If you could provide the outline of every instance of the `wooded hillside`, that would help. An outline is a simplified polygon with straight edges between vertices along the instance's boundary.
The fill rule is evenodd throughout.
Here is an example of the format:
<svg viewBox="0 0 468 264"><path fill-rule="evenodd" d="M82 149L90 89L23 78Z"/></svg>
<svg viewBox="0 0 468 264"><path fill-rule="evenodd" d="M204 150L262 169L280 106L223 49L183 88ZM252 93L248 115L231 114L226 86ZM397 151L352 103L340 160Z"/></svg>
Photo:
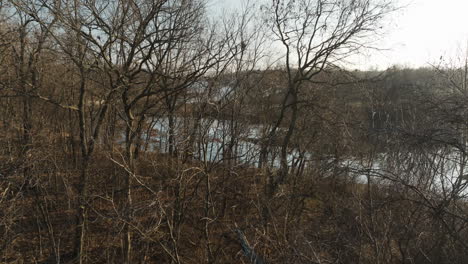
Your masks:
<svg viewBox="0 0 468 264"><path fill-rule="evenodd" d="M396 10L391 1L303 1L272 0L261 6L247 6L243 12L227 14L218 19L209 13L205 2L180 0L123 0L117 1L85 0L0 0L0 219L0 263L369 263L466 263L468 244L467 109L468 103L467 66L443 64L421 69L392 68L385 71L348 71L344 65L349 56L368 47L389 14Z"/></svg>

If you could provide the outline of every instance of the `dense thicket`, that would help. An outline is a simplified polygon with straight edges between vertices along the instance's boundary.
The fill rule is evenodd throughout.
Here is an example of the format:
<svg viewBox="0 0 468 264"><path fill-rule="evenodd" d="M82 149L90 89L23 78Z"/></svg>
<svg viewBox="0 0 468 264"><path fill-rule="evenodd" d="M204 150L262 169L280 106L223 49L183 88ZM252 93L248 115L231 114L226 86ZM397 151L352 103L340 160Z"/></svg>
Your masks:
<svg viewBox="0 0 468 264"><path fill-rule="evenodd" d="M467 65L441 65L423 69L390 69L386 71L347 71L341 67L347 57L369 45L386 16L395 9L387 1L274 1L260 8L250 5L247 11L218 19L209 16L204 2L180 0L87 1L9 0L0 2L0 211L0 263L464 263L468 247L467 164Z"/></svg>

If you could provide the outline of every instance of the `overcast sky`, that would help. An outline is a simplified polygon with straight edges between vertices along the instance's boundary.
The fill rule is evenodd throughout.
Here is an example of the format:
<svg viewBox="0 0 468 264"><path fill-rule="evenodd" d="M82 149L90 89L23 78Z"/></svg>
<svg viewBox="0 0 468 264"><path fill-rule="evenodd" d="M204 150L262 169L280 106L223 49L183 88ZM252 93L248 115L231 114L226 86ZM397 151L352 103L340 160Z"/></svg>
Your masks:
<svg viewBox="0 0 468 264"><path fill-rule="evenodd" d="M407 6L392 18L392 23L388 23L387 33L382 41L377 42L378 47L387 50L380 52L372 52L355 59L354 68L366 69L372 67L385 68L397 64L397 65L415 67L426 66L430 63L437 62L442 55L445 60L454 56L466 47L468 42L468 0L399 0L400 5ZM243 0L211 0L211 7L217 10L239 7Z"/></svg>
<svg viewBox="0 0 468 264"><path fill-rule="evenodd" d="M374 56L370 56L364 64L386 66L396 64L415 67L420 66L427 66L427 63L433 63L438 61L442 55L444 59L449 59L466 48L468 37L468 0L407 0L403 2L409 5L395 17L389 33L382 42L382 46L387 46L391 50Z"/></svg>

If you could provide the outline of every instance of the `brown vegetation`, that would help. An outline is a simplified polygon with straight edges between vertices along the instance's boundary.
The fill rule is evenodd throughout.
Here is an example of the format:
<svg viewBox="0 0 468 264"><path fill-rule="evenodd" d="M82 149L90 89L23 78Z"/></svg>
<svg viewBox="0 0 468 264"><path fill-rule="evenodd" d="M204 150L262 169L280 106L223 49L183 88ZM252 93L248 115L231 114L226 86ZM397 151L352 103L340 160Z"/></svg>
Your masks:
<svg viewBox="0 0 468 264"><path fill-rule="evenodd" d="M204 2L182 0L90 1L0 0L0 218L0 263L11 263L383 263L464 263L468 245L467 166L467 67L440 65L431 69L390 69L384 72L348 72L337 65L351 54L364 48L373 34L378 34L383 17L395 10L388 1L274 1L258 9L251 5L242 13L215 20L208 16ZM270 65L268 59L281 52L279 67ZM254 18L259 12L263 20Z"/></svg>

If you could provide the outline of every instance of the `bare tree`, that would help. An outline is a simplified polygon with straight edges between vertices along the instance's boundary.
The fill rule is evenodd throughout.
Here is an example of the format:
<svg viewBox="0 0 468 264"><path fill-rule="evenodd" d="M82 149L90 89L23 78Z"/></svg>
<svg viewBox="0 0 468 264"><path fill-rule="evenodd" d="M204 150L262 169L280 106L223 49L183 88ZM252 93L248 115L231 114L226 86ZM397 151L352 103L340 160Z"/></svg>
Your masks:
<svg viewBox="0 0 468 264"><path fill-rule="evenodd" d="M377 34L384 17L393 11L391 2L366 0L360 1L287 1L273 0L270 6L265 8L266 20L284 53L284 66L287 76L287 86L282 99L280 113L267 137L266 141L272 141L278 130L285 128L285 135L280 145L281 149L280 159L281 167L278 175L271 179L270 193L274 193L278 185L286 179L288 172L288 160L287 160L289 145L294 133L297 121L301 94L305 83L314 82L314 78L326 68L344 61L347 57L368 46L370 40L369 37Z"/></svg>

